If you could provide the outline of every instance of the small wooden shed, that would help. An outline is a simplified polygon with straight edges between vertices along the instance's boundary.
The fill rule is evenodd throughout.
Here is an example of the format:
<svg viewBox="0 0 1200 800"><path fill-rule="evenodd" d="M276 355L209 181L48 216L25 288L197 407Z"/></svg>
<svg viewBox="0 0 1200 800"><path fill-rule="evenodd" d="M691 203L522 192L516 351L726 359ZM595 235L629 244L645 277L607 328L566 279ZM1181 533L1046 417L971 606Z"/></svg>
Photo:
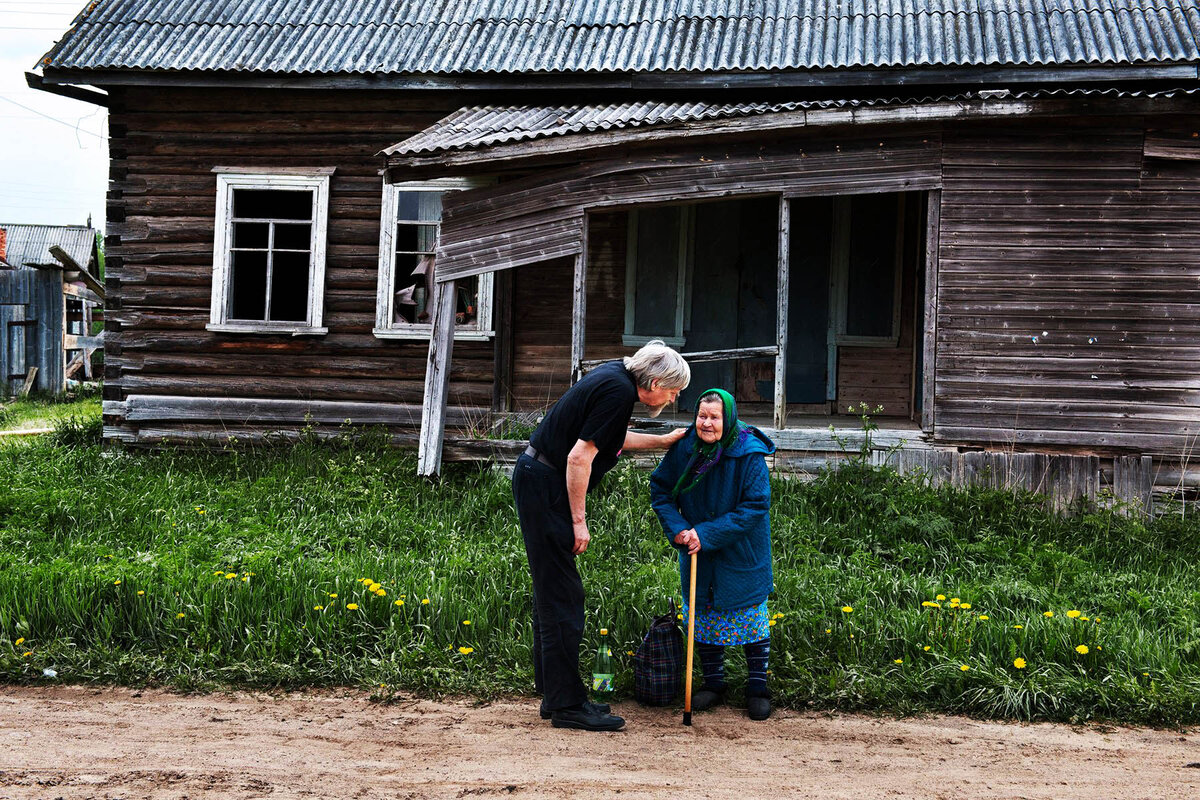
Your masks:
<svg viewBox="0 0 1200 800"><path fill-rule="evenodd" d="M65 390L69 379L93 379L92 356L102 345L102 333L93 334L93 321L101 321L105 291L98 277L98 232L89 226L24 225L0 223L0 332L0 396L37 391L56 394Z"/></svg>

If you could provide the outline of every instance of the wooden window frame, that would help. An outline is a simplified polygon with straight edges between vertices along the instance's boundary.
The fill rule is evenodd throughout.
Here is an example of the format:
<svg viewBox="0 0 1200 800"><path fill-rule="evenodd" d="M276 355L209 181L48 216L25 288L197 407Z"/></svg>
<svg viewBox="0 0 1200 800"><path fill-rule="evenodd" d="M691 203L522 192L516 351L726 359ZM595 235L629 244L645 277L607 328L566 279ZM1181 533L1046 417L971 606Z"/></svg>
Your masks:
<svg viewBox="0 0 1200 800"><path fill-rule="evenodd" d="M901 319L901 297L903 281L905 195L898 192L897 212L891 334L887 336L850 335L846 332L849 300L850 235L851 231L851 203L853 196L840 196L835 199L833 227L833 245L831 259L831 285L830 308L832 312L833 343L838 346L894 348L899 346Z"/></svg>
<svg viewBox="0 0 1200 800"><path fill-rule="evenodd" d="M446 178L391 184L384 182L381 207L375 326L372 331L375 337L383 339L428 340L434 331L432 321L425 323L394 322L394 282L396 261L395 238L399 194L403 192L434 192L443 193L487 186L489 181L471 178ZM478 310L475 327L455 327L454 335L455 340L476 341L490 341L495 335L493 320L494 290L494 273L483 273L478 276ZM428 308L436 308L437 296L442 284L434 282L434 296L428 299ZM440 234L440 219L437 224Z"/></svg>
<svg viewBox="0 0 1200 800"><path fill-rule="evenodd" d="M206 330L232 333L322 335L328 333L328 328L322 326L330 177L336 168L292 168L261 171L216 166L213 170L217 175L213 275L209 322ZM311 223L309 285L306 320L302 322L235 320L230 319L232 276L231 254L233 214L232 202L235 189L312 191L313 200Z"/></svg>
<svg viewBox="0 0 1200 800"><path fill-rule="evenodd" d="M635 294L637 270L637 251L639 214L637 208L628 212L625 287L625 317L622 341L624 346L639 347L655 339L661 339L668 345L677 349L686 345L686 334L690 326L691 294L692 290L691 279L694 256L694 240L695 208L691 205L681 205L680 213L674 334L670 336L634 335L636 299Z"/></svg>

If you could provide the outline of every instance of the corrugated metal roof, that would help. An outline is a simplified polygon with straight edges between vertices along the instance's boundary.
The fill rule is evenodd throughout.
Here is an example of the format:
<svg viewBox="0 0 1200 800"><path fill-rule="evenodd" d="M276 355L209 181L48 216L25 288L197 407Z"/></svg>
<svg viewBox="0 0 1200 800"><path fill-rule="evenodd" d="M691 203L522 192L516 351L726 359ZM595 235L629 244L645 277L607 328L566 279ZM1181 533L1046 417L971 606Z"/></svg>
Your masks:
<svg viewBox="0 0 1200 800"><path fill-rule="evenodd" d="M41 265L61 266L49 252L50 247L57 245L70 255L78 264L86 269L90 267L92 250L96 242L96 230L86 226L27 225L0 223L0 228L7 230L7 251L6 260L16 268L23 268Z"/></svg>
<svg viewBox="0 0 1200 800"><path fill-rule="evenodd" d="M732 0L304 0L99 0L79 16L74 27L42 62L49 67L79 69L206 70L246 72L420 74L722 71L1007 64L1120 64L1200 60L1200 0Z"/></svg>
<svg viewBox="0 0 1200 800"><path fill-rule="evenodd" d="M411 156L456 150L464 150L550 137L623 128L662 126L716 119L755 116L806 109L903 106L980 98L978 94L963 93L954 95L866 100L859 99L735 104L641 102L603 105L556 106L475 106L459 109L413 136L383 151L386 156ZM1197 94L1197 89L1146 91L1110 89L1056 89L997 93L993 91L988 94L999 99L1024 100L1054 97L1166 97Z"/></svg>

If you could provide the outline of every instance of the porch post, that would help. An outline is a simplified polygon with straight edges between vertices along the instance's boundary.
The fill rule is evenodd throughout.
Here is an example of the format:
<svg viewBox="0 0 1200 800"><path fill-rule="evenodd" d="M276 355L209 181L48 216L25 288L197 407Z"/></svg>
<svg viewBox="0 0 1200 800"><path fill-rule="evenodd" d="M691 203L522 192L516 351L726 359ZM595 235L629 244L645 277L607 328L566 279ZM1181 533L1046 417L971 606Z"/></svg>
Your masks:
<svg viewBox="0 0 1200 800"><path fill-rule="evenodd" d="M453 345L453 334L455 313L456 285L454 279L436 285L433 315L422 410L422 419L418 457L418 475L433 476L440 473L447 405L450 363Z"/></svg>
<svg viewBox="0 0 1200 800"><path fill-rule="evenodd" d="M777 286L777 319L776 342L777 350L774 374L774 417L773 421L775 429L784 429L786 421L786 375L789 289L790 271L790 202L786 196L781 196L779 208Z"/></svg>
<svg viewBox="0 0 1200 800"><path fill-rule="evenodd" d="M921 429L927 433L932 433L935 425L934 402L937 352L937 311L939 259L940 248L939 241L941 198L939 188L928 191L927 199L924 327L921 382L922 402Z"/></svg>
<svg viewBox="0 0 1200 800"><path fill-rule="evenodd" d="M586 297L588 234L588 221L585 213L583 220L581 238L581 248L575 259L574 269L571 356L571 381L572 385L582 377L582 363L584 359L586 327Z"/></svg>

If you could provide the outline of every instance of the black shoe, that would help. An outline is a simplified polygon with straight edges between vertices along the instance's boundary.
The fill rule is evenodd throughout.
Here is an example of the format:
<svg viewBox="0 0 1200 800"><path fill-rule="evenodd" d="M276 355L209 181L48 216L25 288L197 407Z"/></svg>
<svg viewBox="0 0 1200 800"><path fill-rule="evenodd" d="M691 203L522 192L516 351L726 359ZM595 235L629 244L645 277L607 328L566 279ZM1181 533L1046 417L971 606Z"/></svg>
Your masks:
<svg viewBox="0 0 1200 800"><path fill-rule="evenodd" d="M766 720L770 715L772 711L770 700L766 697L757 696L747 698L747 709L749 717L753 720L758 721Z"/></svg>
<svg viewBox="0 0 1200 800"><path fill-rule="evenodd" d="M569 728L593 731L617 731L624 727L625 723L623 718L609 714L596 712L584 705L573 708L556 710L552 713L551 722L553 727L560 728Z"/></svg>
<svg viewBox="0 0 1200 800"><path fill-rule="evenodd" d="M609 714L611 710L610 704L600 703L594 703L586 700L583 706L590 711L597 714ZM540 715L542 719L552 719L552 712L546 708L544 702L540 705Z"/></svg>
<svg viewBox="0 0 1200 800"><path fill-rule="evenodd" d="M704 711L712 708L724 702L724 697L722 692L706 688L701 688L693 694L691 706L693 711Z"/></svg>

